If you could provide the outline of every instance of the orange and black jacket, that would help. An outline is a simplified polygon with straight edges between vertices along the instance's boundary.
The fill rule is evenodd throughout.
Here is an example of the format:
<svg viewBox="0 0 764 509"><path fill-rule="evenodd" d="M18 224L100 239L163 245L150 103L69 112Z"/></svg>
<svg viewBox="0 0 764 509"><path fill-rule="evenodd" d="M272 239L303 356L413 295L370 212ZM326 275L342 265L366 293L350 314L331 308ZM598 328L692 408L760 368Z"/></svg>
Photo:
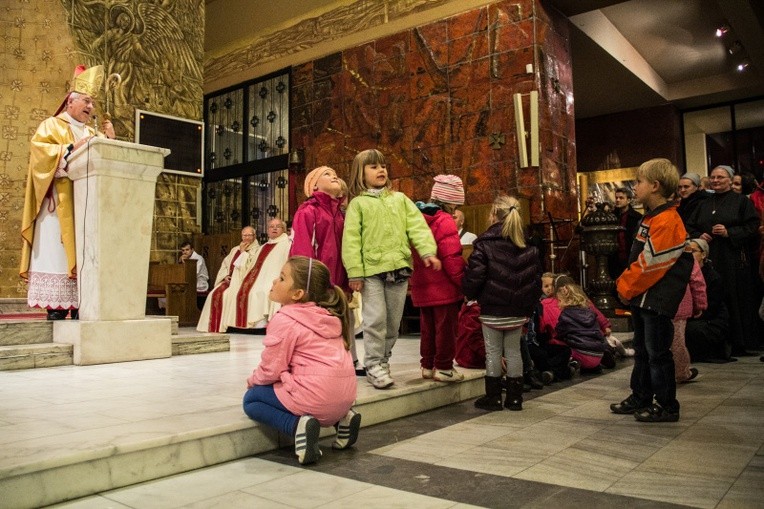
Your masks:
<svg viewBox="0 0 764 509"><path fill-rule="evenodd" d="M673 318L687 288L694 262L692 255L687 249L687 233L673 203L666 203L645 214L639 227L629 258L629 266L616 281L618 294L629 301L630 305L655 312Z"/></svg>

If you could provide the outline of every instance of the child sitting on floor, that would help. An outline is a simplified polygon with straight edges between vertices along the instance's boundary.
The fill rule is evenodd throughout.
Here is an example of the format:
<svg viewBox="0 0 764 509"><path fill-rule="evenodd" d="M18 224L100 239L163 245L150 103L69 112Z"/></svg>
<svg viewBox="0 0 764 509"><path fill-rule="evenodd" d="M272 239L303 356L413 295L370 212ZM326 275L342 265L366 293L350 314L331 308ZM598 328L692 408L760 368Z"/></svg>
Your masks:
<svg viewBox="0 0 764 509"><path fill-rule="evenodd" d="M356 396L357 385L349 345L353 339L345 293L340 287L330 285L330 272L322 262L302 256L294 256L287 261L271 288L269 298L282 306L268 324L260 365L247 380L248 389L243 400L244 411L251 419L268 425L295 439L295 452L301 465L318 461L322 454L318 442L321 426L335 426L338 432L332 448L345 450L357 441L362 416L351 408Z"/></svg>
<svg viewBox="0 0 764 509"><path fill-rule="evenodd" d="M598 370L603 359L603 354L609 346L605 340L605 333L598 322L596 309L581 288L568 276L563 275L557 277L555 281L555 292L561 311L556 327L557 338L567 344L571 349L571 358L578 363L581 369L594 371Z"/></svg>

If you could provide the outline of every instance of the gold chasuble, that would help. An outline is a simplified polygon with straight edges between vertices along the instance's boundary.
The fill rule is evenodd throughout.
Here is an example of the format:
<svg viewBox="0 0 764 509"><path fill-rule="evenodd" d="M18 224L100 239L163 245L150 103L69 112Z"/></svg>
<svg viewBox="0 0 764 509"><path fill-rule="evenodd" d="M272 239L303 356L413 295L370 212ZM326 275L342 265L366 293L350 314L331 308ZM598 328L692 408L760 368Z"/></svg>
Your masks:
<svg viewBox="0 0 764 509"><path fill-rule="evenodd" d="M23 245L20 266L20 276L28 280L35 224L46 194L55 193L57 199L55 209L60 223L61 239L67 258L68 276L76 279L76 267L73 194L73 183L68 177L54 178L62 157L66 155L68 146L76 141L64 114L46 119L41 123L31 140L30 159L23 214L21 232ZM85 125L85 136L95 135L95 130Z"/></svg>

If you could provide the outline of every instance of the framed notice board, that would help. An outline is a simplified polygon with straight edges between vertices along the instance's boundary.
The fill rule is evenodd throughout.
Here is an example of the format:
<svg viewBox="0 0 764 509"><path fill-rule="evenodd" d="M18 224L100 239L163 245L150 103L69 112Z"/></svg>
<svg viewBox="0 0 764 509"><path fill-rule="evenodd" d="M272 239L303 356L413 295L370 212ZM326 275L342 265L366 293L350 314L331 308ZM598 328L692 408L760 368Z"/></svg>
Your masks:
<svg viewBox="0 0 764 509"><path fill-rule="evenodd" d="M204 131L204 126L203 122L136 109L135 133L136 143L170 149L171 153L165 158L165 172L192 176L203 177Z"/></svg>

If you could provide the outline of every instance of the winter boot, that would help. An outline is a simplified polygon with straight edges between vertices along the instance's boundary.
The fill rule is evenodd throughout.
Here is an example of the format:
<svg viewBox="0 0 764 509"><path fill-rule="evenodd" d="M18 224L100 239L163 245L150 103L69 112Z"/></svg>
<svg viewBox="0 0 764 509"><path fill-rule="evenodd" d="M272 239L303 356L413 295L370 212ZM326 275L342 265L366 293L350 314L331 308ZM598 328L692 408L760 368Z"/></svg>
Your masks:
<svg viewBox="0 0 764 509"><path fill-rule="evenodd" d="M497 411L502 410L502 390L501 377L493 377L485 376L485 387L486 395L476 400L474 404L476 408L489 411Z"/></svg>
<svg viewBox="0 0 764 509"><path fill-rule="evenodd" d="M513 411L518 411L522 410L523 395L522 397L523 389L523 377L517 377L509 378L508 376L508 387L506 399L504 403L504 407Z"/></svg>

